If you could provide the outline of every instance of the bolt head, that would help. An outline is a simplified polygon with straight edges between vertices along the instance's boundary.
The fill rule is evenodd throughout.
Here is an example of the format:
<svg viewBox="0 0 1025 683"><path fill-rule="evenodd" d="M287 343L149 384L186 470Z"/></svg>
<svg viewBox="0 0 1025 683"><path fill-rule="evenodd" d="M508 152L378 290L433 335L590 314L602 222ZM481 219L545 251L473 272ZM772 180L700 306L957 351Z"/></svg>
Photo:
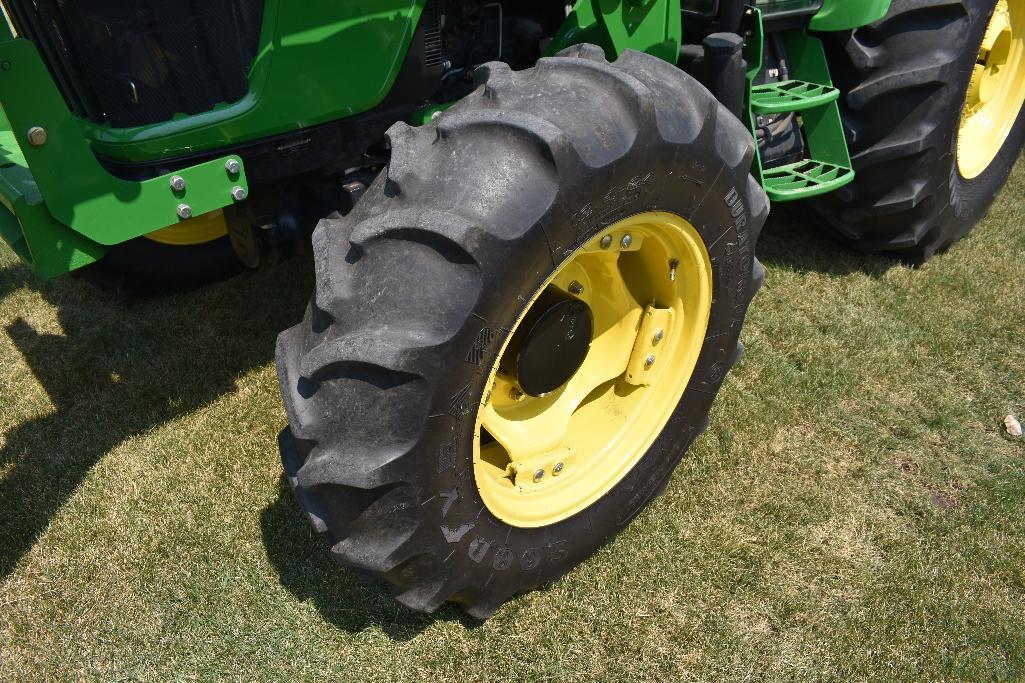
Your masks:
<svg viewBox="0 0 1025 683"><path fill-rule="evenodd" d="M631 234L627 234L622 237L621 241L621 245L624 249L629 248L633 241Z"/></svg>
<svg viewBox="0 0 1025 683"><path fill-rule="evenodd" d="M241 201L247 198L247 191L243 188L239 186L235 186L231 191L231 197L236 201Z"/></svg>
<svg viewBox="0 0 1025 683"><path fill-rule="evenodd" d="M534 472L533 479L534 483L540 482L543 478L545 473L543 469L539 469Z"/></svg>
<svg viewBox="0 0 1025 683"><path fill-rule="evenodd" d="M654 365L656 358L653 354L646 357L645 362L645 367L649 368Z"/></svg>
<svg viewBox="0 0 1025 683"><path fill-rule="evenodd" d="M574 295L579 295L583 293L584 289L583 285L577 281L572 281L569 286L569 292Z"/></svg>
<svg viewBox="0 0 1025 683"><path fill-rule="evenodd" d="M186 187L186 181L181 175L175 175L170 178L169 185L172 190L178 192L183 191Z"/></svg>
<svg viewBox="0 0 1025 683"><path fill-rule="evenodd" d="M191 207L187 204L178 204L177 210L177 214L181 219L186 220L192 217L192 211Z"/></svg>
<svg viewBox="0 0 1025 683"><path fill-rule="evenodd" d="M509 395L512 400L517 401L521 401L524 397L524 393L519 388L514 386L509 391Z"/></svg>
<svg viewBox="0 0 1025 683"><path fill-rule="evenodd" d="M611 246L612 240L611 235L606 235L600 240L600 245L602 249L607 249Z"/></svg>
<svg viewBox="0 0 1025 683"><path fill-rule="evenodd" d="M28 140L31 145L37 147L43 146L47 140L47 132L43 127L37 126L33 126L28 130L27 135Z"/></svg>
<svg viewBox="0 0 1025 683"><path fill-rule="evenodd" d="M558 476L563 471L564 467L564 463L560 462L553 467L553 476Z"/></svg>
<svg viewBox="0 0 1025 683"><path fill-rule="evenodd" d="M653 344L657 344L663 340L664 336L664 330L660 329L655 332L653 339Z"/></svg>
<svg viewBox="0 0 1025 683"><path fill-rule="evenodd" d="M228 159L225 163L225 169L228 174L233 175L237 175L240 171L241 168L238 160L234 159Z"/></svg>

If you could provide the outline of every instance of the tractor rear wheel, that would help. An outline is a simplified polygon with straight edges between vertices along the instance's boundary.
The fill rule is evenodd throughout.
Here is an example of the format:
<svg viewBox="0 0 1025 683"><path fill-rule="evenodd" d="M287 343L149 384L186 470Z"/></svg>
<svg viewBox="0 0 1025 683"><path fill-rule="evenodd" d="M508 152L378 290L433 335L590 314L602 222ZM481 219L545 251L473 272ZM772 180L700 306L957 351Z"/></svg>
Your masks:
<svg viewBox="0 0 1025 683"><path fill-rule="evenodd" d="M852 184L815 202L818 209L840 238L861 250L890 252L911 263L921 263L967 234L983 216L1006 181L1025 139L1025 0L895 0L885 19L851 32L824 35L835 83L845 94L842 111L849 138L856 177Z"/></svg>
<svg viewBox="0 0 1025 683"><path fill-rule="evenodd" d="M215 211L116 245L99 261L81 273L101 286L129 294L189 290L237 275L245 270L245 266L237 256L228 236L228 231L222 211Z"/></svg>
<svg viewBox="0 0 1025 683"><path fill-rule="evenodd" d="M740 351L739 330L763 272L754 255L755 240L769 208L765 195L749 175L753 147L750 135L701 85L671 65L641 53L627 52L611 66L596 46L577 46L520 73L496 62L481 68L482 87L428 125L415 129L399 123L389 131L392 160L350 215L323 220L315 231L316 290L303 322L279 336L276 361L289 424L279 438L284 467L299 502L340 563L383 577L393 585L399 603L428 612L451 600L483 619L511 596L553 581L605 544L662 489L685 450L707 424L710 405Z"/></svg>

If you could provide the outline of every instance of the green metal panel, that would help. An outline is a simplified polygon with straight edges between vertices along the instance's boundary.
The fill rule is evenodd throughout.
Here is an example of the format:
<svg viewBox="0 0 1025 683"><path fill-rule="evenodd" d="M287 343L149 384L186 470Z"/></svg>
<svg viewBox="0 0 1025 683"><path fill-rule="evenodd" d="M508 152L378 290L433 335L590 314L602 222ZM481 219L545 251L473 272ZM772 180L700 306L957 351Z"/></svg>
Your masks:
<svg viewBox="0 0 1025 683"><path fill-rule="evenodd" d="M674 64L677 62L682 38L682 19L679 0L577 0L561 29L556 35L547 49L546 54L551 55L568 46L581 43L591 43L601 46L610 60L616 59L623 50L632 49L648 53Z"/></svg>
<svg viewBox="0 0 1025 683"><path fill-rule="evenodd" d="M235 143L259 139L365 112L379 104L389 93L405 57L426 0L267 0L258 52L250 71L250 91L239 102L219 106L211 111L194 115L181 115L170 121L132 128L116 128L84 122L82 126L97 153L128 161L152 160L219 148L229 141Z"/></svg>
<svg viewBox="0 0 1025 683"><path fill-rule="evenodd" d="M82 134L78 121L69 111L32 43L22 38L0 44L0 101L31 174L53 218L98 243L110 245L174 224L180 220L176 209L186 203L194 216L213 211L233 203L232 189L239 186L248 194L244 169L237 157L225 157L142 182L125 181L111 175L100 165ZM41 126L46 132L46 144L34 146L28 142L28 130ZM181 192L172 190L169 179L176 175L184 178L186 186ZM225 167L229 158L239 161L239 172L231 175Z"/></svg>
<svg viewBox="0 0 1025 683"><path fill-rule="evenodd" d="M809 28L814 31L840 31L858 28L876 21L884 17L888 11L892 0L825 0L820 10L811 20Z"/></svg>
<svg viewBox="0 0 1025 683"><path fill-rule="evenodd" d="M31 265L39 277L48 279L96 261L107 249L54 220L45 205L12 132L8 130L0 130L0 204L0 235L24 261ZM6 120L0 117L0 125L6 124Z"/></svg>

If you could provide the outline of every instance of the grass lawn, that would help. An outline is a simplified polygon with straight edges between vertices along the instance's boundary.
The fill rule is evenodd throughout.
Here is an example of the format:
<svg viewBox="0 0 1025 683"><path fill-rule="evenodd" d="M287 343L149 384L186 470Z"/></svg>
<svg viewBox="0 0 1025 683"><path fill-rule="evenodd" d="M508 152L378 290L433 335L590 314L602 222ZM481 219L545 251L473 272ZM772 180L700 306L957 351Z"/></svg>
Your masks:
<svg viewBox="0 0 1025 683"><path fill-rule="evenodd" d="M312 535L282 481L274 437L284 422L271 355L276 333L299 318L312 285L310 264L302 258L193 293L124 304L72 277L40 285L5 247L0 260L0 679L291 680L751 680L1021 680L1025 673L1025 445L1003 436L1002 417L1025 410L1025 165L1020 165L990 215L968 239L916 272L883 258L848 253L823 237L799 211L776 211L758 248L769 274L744 331L748 353L728 381L713 413L712 426L685 459L667 489L613 544L549 589L518 598L481 626L450 607L431 617L407 613L376 584L365 585L330 562L325 545Z"/></svg>

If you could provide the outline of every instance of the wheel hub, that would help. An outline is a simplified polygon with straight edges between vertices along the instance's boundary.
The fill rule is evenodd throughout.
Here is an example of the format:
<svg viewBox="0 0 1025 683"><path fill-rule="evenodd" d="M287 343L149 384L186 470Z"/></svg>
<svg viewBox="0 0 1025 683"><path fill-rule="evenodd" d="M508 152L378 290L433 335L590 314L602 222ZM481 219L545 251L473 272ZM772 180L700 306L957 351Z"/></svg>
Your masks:
<svg viewBox="0 0 1025 683"><path fill-rule="evenodd" d="M540 295L518 327L503 357L501 372L514 380L525 394L534 397L546 396L566 383L583 364L592 339L592 315L588 304L570 294L550 285Z"/></svg>

